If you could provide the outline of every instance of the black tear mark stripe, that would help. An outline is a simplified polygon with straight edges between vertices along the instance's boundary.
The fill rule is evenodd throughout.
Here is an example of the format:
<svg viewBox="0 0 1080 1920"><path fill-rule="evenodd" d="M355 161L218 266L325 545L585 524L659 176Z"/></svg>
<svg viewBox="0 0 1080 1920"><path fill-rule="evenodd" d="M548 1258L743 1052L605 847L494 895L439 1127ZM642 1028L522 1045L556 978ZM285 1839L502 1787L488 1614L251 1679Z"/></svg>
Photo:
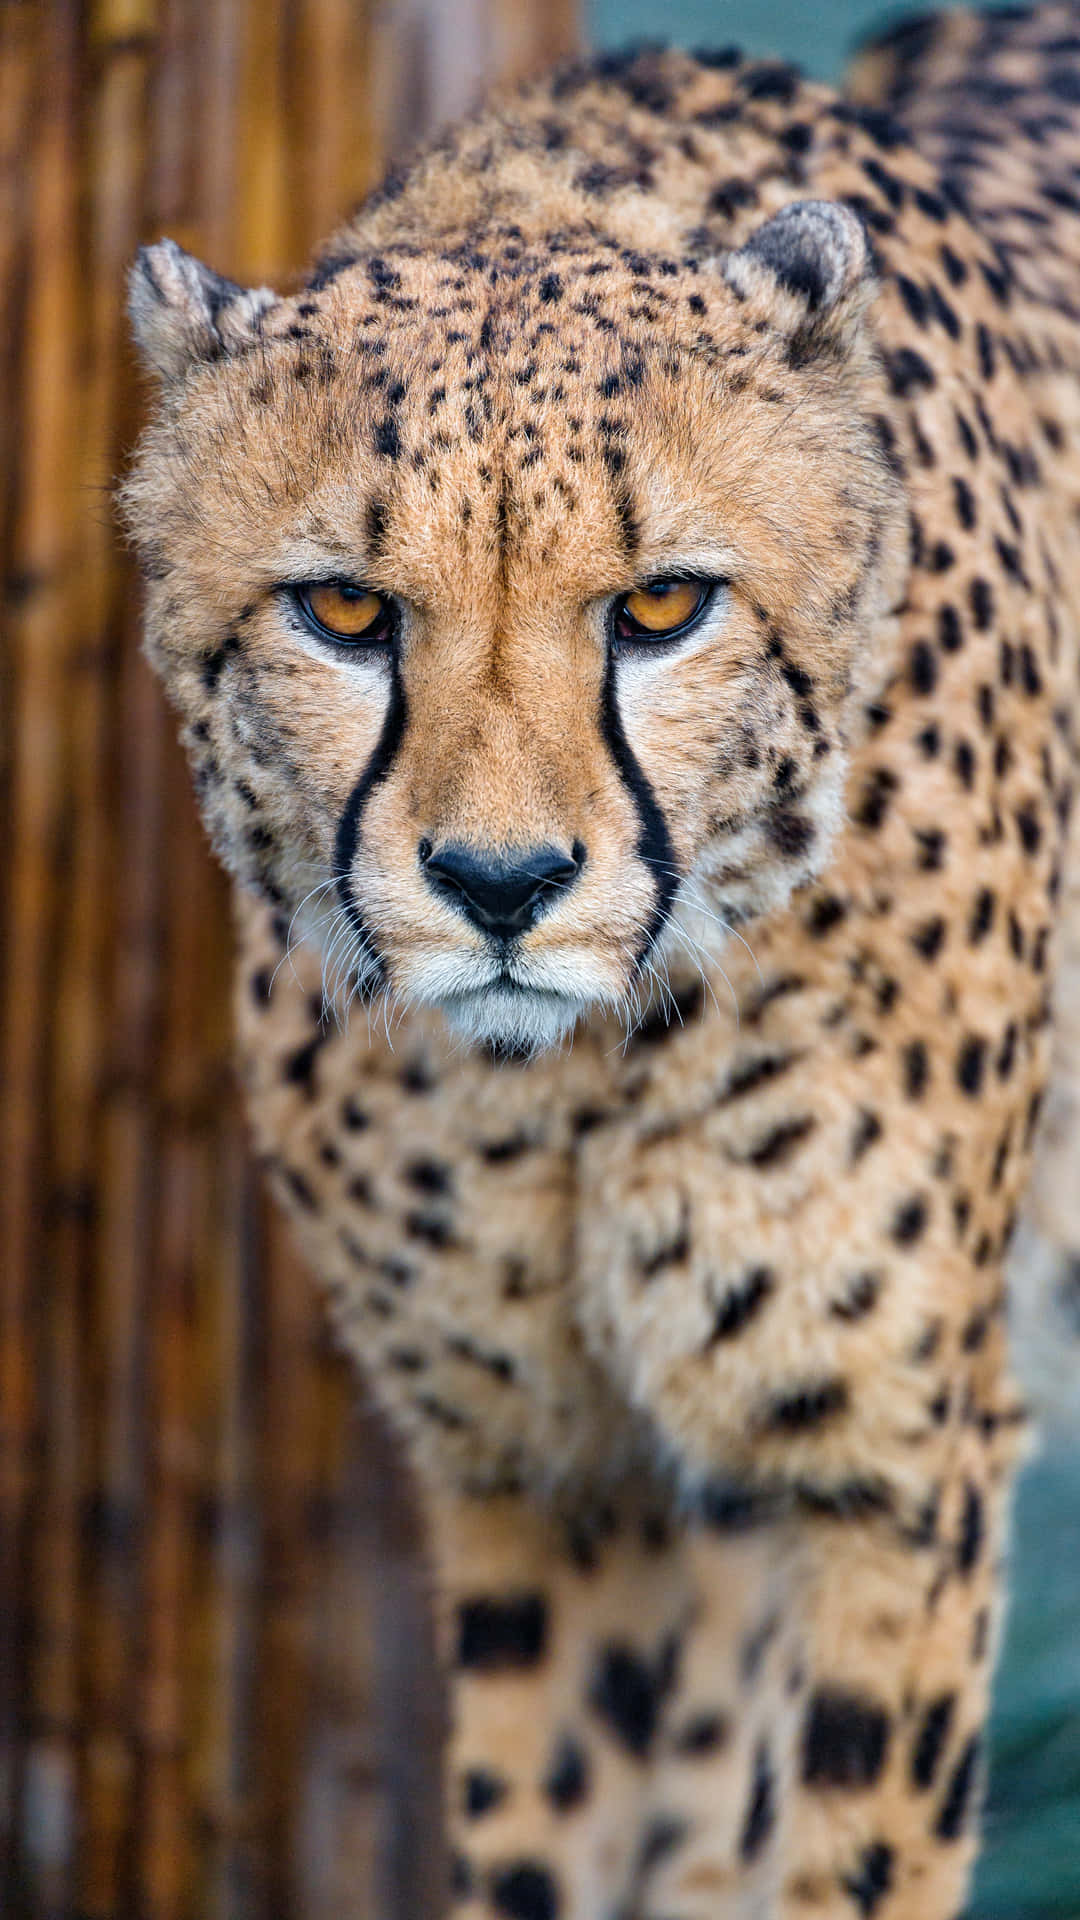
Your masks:
<svg viewBox="0 0 1080 1920"><path fill-rule="evenodd" d="M609 649L601 696L600 724L602 734L623 784L634 802L640 825L635 851L652 872L656 893L654 907L641 945L635 957L635 971L640 968L666 922L679 882L671 837L663 814L650 783L637 761L625 736L616 696L614 653Z"/></svg>
<svg viewBox="0 0 1080 1920"><path fill-rule="evenodd" d="M350 876L358 842L362 813L371 793L388 775L401 743L408 717L407 703L397 660L391 666L391 694L381 733L366 767L351 792L340 819L335 843L334 870L338 895L349 922L360 944L363 956L374 963L377 979L384 973L383 962L351 889Z"/></svg>

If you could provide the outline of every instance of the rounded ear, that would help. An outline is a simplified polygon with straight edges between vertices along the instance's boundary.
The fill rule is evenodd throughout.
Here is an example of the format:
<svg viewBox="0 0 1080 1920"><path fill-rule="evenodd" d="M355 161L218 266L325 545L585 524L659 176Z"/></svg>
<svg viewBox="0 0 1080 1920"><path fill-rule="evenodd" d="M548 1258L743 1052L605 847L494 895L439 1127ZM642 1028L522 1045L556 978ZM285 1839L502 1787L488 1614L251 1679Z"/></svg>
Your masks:
<svg viewBox="0 0 1080 1920"><path fill-rule="evenodd" d="M254 343L261 317L277 298L269 288L245 289L216 273L171 240L140 249L129 275L129 309L137 346L146 365L166 382L180 378L196 361L210 361Z"/></svg>
<svg viewBox="0 0 1080 1920"><path fill-rule="evenodd" d="M722 269L725 280L740 299L775 296L778 289L797 298L793 316L797 325L860 316L875 288L871 250L864 226L852 210L834 202L809 200L791 203L758 229L743 247L727 256Z"/></svg>

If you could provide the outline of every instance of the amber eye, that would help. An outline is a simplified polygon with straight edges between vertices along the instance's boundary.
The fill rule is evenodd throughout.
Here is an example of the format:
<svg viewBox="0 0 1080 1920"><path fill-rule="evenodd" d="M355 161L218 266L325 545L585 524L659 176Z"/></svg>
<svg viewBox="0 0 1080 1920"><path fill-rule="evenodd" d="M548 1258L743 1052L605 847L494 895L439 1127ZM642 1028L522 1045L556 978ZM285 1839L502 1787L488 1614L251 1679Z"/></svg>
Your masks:
<svg viewBox="0 0 1080 1920"><path fill-rule="evenodd" d="M716 583L699 579L656 579L622 597L614 607L614 632L617 639L666 639L682 633L691 627L705 610L712 597Z"/></svg>
<svg viewBox="0 0 1080 1920"><path fill-rule="evenodd" d="M316 633L340 642L382 642L392 637L394 622L393 605L383 596L365 587L329 581L294 587L292 591L295 603L306 622Z"/></svg>

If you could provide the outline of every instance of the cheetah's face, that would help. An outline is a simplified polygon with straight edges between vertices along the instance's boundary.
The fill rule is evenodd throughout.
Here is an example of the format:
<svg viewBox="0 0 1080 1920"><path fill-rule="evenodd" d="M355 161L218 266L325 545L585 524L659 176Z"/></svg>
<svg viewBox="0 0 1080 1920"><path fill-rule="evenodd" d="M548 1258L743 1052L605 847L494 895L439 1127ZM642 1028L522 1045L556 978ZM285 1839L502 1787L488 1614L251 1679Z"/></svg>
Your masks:
<svg viewBox="0 0 1080 1920"><path fill-rule="evenodd" d="M520 1047L555 1042L593 1004L641 1007L668 959L718 947L728 926L775 906L823 867L842 806L846 743L880 624L898 591L898 491L874 419L885 407L863 317L869 293L861 228L842 210L808 202L774 218L746 248L709 267L638 257L584 235L529 253L511 230L468 249L361 258L291 301L232 289L165 242L136 268L133 303L143 350L165 376L164 401L125 497L149 584L149 649L181 710L204 809L219 851L239 879L268 893L324 951L337 984L439 1006L466 1034ZM352 605L359 638L319 629L312 612Z"/></svg>

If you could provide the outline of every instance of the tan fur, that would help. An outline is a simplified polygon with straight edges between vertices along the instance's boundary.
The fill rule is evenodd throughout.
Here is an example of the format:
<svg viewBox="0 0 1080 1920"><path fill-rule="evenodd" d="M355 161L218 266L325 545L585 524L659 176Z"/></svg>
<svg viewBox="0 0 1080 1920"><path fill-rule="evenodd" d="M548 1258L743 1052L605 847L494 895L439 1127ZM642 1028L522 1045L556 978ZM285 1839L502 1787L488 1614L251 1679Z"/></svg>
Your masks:
<svg viewBox="0 0 1080 1920"><path fill-rule="evenodd" d="M1079 409L1075 318L944 194L934 165L889 124L768 67L701 64L675 53L575 69L494 104L394 179L339 235L305 291L268 304L157 248L135 269L132 312L164 391L125 494L147 581L147 645L178 708L213 840L239 882L241 1044L255 1131L345 1340L399 1426L427 1489L453 1725L446 1763L456 1911L471 1920L695 1920L818 1913L946 1920L961 1907L970 1861L1008 1486L1024 1423L1004 1358L1004 1269L1047 1074L1054 939L1074 757ZM488 939L428 883L422 846L454 841L509 857L552 846L579 869L498 970ZM347 577L394 598L402 612L393 654L335 653L304 628L281 583ZM725 580L696 631L668 650L610 648L609 606L637 584L675 571Z"/></svg>

